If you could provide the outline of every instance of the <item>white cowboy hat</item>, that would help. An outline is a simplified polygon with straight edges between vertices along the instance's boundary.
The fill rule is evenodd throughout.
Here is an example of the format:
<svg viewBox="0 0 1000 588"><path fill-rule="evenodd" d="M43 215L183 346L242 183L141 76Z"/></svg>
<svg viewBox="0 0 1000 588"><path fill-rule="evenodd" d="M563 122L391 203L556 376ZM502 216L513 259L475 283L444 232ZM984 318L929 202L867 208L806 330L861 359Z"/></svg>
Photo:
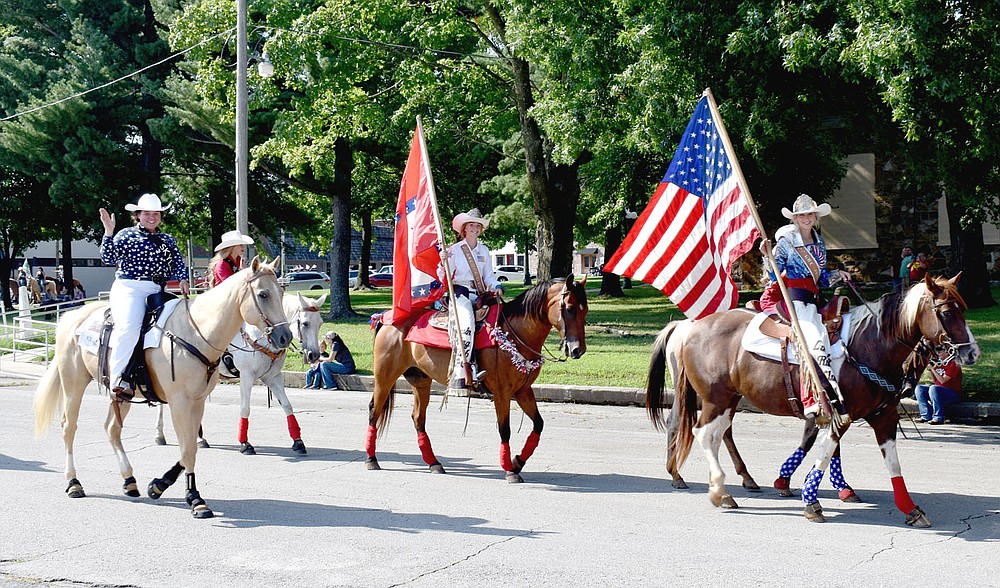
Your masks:
<svg viewBox="0 0 1000 588"><path fill-rule="evenodd" d="M165 211L169 209L171 205L170 204L163 206L159 198L156 194L149 193L141 195L136 204L126 204L124 208L128 211Z"/></svg>
<svg viewBox="0 0 1000 588"><path fill-rule="evenodd" d="M809 196L805 194L800 194L795 201L791 211L786 208L782 208L782 215L791 220L795 215L804 214L816 213L818 217L822 217L831 213L831 207L828 203L818 204Z"/></svg>
<svg viewBox="0 0 1000 588"><path fill-rule="evenodd" d="M238 245L250 245L254 242L251 237L243 235L237 230L232 230L223 234L221 242L215 247L214 251L218 252L224 249Z"/></svg>
<svg viewBox="0 0 1000 588"><path fill-rule="evenodd" d="M489 223L488 219L483 218L478 208L474 208L466 213L461 213L454 217L452 224L453 229L457 232L461 234L462 227L469 222L474 222L482 225L484 230L488 227Z"/></svg>

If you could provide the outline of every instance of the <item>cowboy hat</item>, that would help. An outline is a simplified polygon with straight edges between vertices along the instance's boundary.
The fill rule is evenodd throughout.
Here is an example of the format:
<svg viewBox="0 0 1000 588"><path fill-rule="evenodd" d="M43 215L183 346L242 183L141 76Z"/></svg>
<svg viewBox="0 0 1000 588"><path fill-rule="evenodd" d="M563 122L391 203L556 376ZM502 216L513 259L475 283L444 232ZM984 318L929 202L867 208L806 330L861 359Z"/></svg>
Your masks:
<svg viewBox="0 0 1000 588"><path fill-rule="evenodd" d="M791 211L786 208L782 208L782 215L791 220L795 215L816 213L818 217L827 216L831 211L831 207L828 203L818 204L809 196L805 194L800 194L795 201Z"/></svg>
<svg viewBox="0 0 1000 588"><path fill-rule="evenodd" d="M452 224L453 229L460 234L463 226L468 223L474 222L482 225L484 230L488 227L489 223L488 219L483 218L478 208L474 208L466 213L461 213L454 217Z"/></svg>
<svg viewBox="0 0 1000 588"><path fill-rule="evenodd" d="M169 209L171 205L170 204L163 206L159 198L156 194L149 193L141 195L136 204L126 204L124 208L128 211L165 211Z"/></svg>
<svg viewBox="0 0 1000 588"><path fill-rule="evenodd" d="M215 247L214 251L217 252L227 248L239 245L249 245L253 244L253 240L251 237L243 235L237 230L232 230L223 234L221 242Z"/></svg>

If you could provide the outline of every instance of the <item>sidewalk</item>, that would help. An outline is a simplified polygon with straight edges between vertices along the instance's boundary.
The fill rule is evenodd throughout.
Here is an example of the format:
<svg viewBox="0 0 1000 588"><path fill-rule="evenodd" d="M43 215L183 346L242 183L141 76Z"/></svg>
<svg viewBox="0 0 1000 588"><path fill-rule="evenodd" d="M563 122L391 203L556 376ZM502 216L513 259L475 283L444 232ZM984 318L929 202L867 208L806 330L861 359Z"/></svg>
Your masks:
<svg viewBox="0 0 1000 588"><path fill-rule="evenodd" d="M645 390L641 388L588 386L574 385L535 384L534 389L537 400L547 402L623 406L645 406ZM965 421L987 421L983 424L1000 424L1000 403L962 402L948 406L947 418ZM44 367L36 363L4 361L0 358L0 387L20 385L38 380L44 372ZM334 375L339 389L344 390L373 392L374 377L365 375ZM292 388L304 388L305 372L284 371L286 386ZM910 415L918 414L916 401L911 398L904 398L899 405ZM410 390L409 384L402 377L397 384L397 392L409 394ZM445 388L435 381L432 385L432 395L444 395ZM751 412L760 412L744 399L739 406L740 410ZM666 397L667 405L672 405L674 392L668 391Z"/></svg>

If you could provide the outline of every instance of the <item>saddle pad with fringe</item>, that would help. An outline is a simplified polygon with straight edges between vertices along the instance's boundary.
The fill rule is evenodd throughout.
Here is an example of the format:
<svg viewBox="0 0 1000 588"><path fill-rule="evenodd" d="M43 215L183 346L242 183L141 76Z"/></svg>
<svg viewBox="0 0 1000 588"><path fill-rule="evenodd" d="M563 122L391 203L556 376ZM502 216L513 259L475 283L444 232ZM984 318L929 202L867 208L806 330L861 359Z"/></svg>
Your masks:
<svg viewBox="0 0 1000 588"><path fill-rule="evenodd" d="M409 342L421 344L431 347L446 349L451 349L448 331L430 325L430 321L435 312L424 313L407 333L405 340ZM496 324L499 313L499 305L491 305L485 319L483 328L478 329L475 337L474 348L479 349L493 347L497 344L493 341L491 333Z"/></svg>
<svg viewBox="0 0 1000 588"><path fill-rule="evenodd" d="M741 340L741 346L745 350L775 361L781 361L781 352L779 340L763 333L761 329L761 324L768 319L768 313L757 313L752 319L748 325ZM838 342L831 346L831 358L839 358L845 354L844 344L850 330L851 316L849 313L842 315L843 321ZM797 366L799 362L794 350L796 345L788 345L787 354L789 363Z"/></svg>
<svg viewBox="0 0 1000 588"><path fill-rule="evenodd" d="M105 312L93 312L78 328L76 332L79 347L84 351L93 355L97 355L105 316ZM162 330L167 320L182 299L178 298L167 302L157 322L157 328L151 329L144 338L143 347L145 349L158 347L162 336Z"/></svg>

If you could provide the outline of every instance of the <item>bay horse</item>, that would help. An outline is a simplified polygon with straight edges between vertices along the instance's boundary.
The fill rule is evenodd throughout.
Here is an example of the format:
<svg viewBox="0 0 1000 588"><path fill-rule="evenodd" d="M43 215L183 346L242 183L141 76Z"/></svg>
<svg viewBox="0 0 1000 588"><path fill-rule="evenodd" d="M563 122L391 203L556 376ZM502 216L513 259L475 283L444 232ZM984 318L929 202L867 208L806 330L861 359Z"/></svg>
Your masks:
<svg viewBox="0 0 1000 588"><path fill-rule="evenodd" d="M240 445L240 452L245 455L255 455L257 450L248 441L250 398L253 385L258 379L267 386L269 394L274 395L285 414L289 434L292 440L292 451L302 455L307 453L293 408L285 392L283 370L286 358L286 350L275 345L264 331L250 324L244 324L229 346L240 382L240 416L237 441ZM324 320L319 312L326 300L326 294L315 300L298 293L283 295L283 309L288 319L293 339L299 342L303 359L307 365L320 359L319 332ZM155 442L159 445L166 445L163 427L164 405L159 406ZM199 447L209 447L199 429ZM224 372L221 377L231 376Z"/></svg>
<svg viewBox="0 0 1000 588"><path fill-rule="evenodd" d="M485 371L481 384L493 397L500 439L500 464L509 483L523 483L520 473L537 446L543 429L543 420L539 412L532 386L540 371L543 345L551 330L556 329L561 337L560 350L567 357L578 360L586 351L585 320L588 309L585 286L586 278L577 283L570 274L566 279L554 279L538 284L502 306L494 336L503 341L499 346L478 350L478 368ZM432 473L446 473L434 453L425 426L432 379L447 386L449 368L452 364L451 350L406 341L406 334L420 316L413 316L399 324L382 325L377 328L374 344L374 391L369 406L369 422L366 439L367 469L380 470L376 454L376 436L386 425L391 415L397 378L404 376L411 385L414 401L412 417L422 458ZM510 447L510 403L513 398L534 424L520 454L512 458Z"/></svg>
<svg viewBox="0 0 1000 588"><path fill-rule="evenodd" d="M718 461L719 446L727 433L731 435L732 419L741 396L765 413L782 416L794 416L784 387L782 363L762 358L741 348L741 336L755 314L739 308L688 323L681 334L680 344L670 342L678 326L672 323L663 329L654 344L647 385L646 409L656 428L663 428L662 408L666 368L675 369L676 396L667 428L668 442L668 472L683 484L679 471L690 451L693 440L697 438L710 467L709 497L713 505L731 509L738 506L724 486L725 475ZM872 304L855 307L847 346L849 358L840 371L839 382L851 420L865 419L873 430L891 478L895 503L909 525L927 527L931 524L925 513L911 500L902 476L896 446L899 395L871 381L880 380L898 390L904 377L904 364L923 338L940 345L952 346L961 365L973 365L981 351L964 318L965 304L955 287L959 275L949 280L928 275L905 292L887 294ZM817 488L848 425L837 431L827 427L820 434L820 453L802 488L806 519L817 522L826 520L816 496ZM798 366L794 366L791 375L794 387L798 385ZM698 396L703 404L700 416L695 415Z"/></svg>
<svg viewBox="0 0 1000 588"><path fill-rule="evenodd" d="M268 265L255 258L251 264L212 290L178 304L166 321L160 347L145 349L145 357L154 391L160 400L171 404L171 415L181 454L180 460L161 477L151 481L147 489L147 496L156 499L175 482L182 470L187 470L187 501L195 518L209 518L214 515L198 492L195 479L196 437L204 412L205 400L218 381L218 362L225 348L245 321L270 332L272 342L286 348L291 341L291 332L281 305L282 292L274 270L277 260ZM77 480L73 448L81 404L86 386L98 376L98 356L82 350L77 341L76 331L91 314L104 311L106 304L91 304L63 315L57 326L54 359L37 386L34 402L36 434L46 432L56 411L61 411L61 422L66 453L65 476L69 484L66 491L72 499L85 496L82 484ZM119 419L113 402L105 421L105 428L118 461L125 495L132 497L140 496L132 468L121 442L122 423L132 405L122 402Z"/></svg>

